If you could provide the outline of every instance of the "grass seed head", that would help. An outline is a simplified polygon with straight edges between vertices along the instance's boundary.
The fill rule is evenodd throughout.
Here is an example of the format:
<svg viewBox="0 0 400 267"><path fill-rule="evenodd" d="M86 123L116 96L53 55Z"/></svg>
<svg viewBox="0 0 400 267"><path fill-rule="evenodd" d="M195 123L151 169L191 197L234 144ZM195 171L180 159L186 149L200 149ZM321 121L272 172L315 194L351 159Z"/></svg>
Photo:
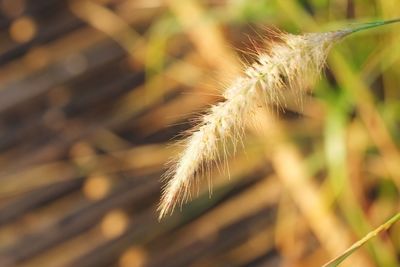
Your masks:
<svg viewBox="0 0 400 267"><path fill-rule="evenodd" d="M280 95L286 90L291 91L300 98L306 88L313 86L325 64L328 53L334 43L351 33L376 26L388 24L384 22L378 24L365 24L360 27L337 31L321 33L312 33L297 35L274 31L275 35L265 52L258 52L255 62L244 70L244 74L236 79L223 93L225 100L211 107L206 115L202 117L190 136L184 142L183 152L175 159L174 163L165 176L167 182L164 188L158 210L160 219L173 211L177 204L181 204L189 199L192 185L199 177L207 174L213 164L226 164L228 145L232 143L235 148L237 143L242 139L246 123L252 120L252 115L260 106L267 107L271 105L279 105Z"/></svg>

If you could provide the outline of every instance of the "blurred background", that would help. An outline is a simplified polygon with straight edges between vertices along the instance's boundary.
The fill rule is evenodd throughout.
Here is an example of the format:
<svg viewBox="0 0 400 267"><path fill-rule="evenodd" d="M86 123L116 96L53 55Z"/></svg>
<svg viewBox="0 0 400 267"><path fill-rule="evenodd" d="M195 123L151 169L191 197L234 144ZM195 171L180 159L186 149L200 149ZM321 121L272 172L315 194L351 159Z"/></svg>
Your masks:
<svg viewBox="0 0 400 267"><path fill-rule="evenodd" d="M261 118L259 129L248 131L243 148L229 158L229 172L212 172L213 190L210 198L207 184L201 185L198 197L158 223L156 209L166 162L182 148L171 145L209 105L221 100L219 93L237 74L244 62L251 62L252 54L269 37L265 28L274 27L293 33L339 29L354 23L400 17L400 2L396 0L181 0L75 0L0 0L0 266L113 266L117 267L180 266L320 266L337 255L399 210L400 190L400 25L392 25L356 34L335 47L328 60L328 66L317 85L301 102L288 94L285 107ZM400 224L370 242L347 260L342 266L400 266Z"/></svg>

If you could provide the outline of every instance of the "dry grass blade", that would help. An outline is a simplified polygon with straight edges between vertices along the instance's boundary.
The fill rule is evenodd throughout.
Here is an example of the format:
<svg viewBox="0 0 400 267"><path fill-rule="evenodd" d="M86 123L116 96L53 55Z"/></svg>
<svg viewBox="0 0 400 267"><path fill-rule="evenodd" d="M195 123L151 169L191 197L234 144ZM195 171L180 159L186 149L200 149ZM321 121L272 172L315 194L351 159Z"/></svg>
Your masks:
<svg viewBox="0 0 400 267"><path fill-rule="evenodd" d="M388 230L393 224L400 220L400 213L398 213L386 222L374 230L369 233L364 237L355 243L348 249L340 255L329 262L326 264L322 266L324 267L335 267L337 266L353 253L372 238L379 234L380 232Z"/></svg>

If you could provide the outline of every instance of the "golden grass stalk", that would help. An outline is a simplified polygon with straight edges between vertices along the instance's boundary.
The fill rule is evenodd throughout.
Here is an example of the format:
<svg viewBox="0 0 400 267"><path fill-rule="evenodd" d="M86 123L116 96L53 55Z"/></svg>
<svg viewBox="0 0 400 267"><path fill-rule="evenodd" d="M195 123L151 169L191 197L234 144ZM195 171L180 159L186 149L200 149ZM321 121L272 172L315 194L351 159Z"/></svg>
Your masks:
<svg viewBox="0 0 400 267"><path fill-rule="evenodd" d="M246 123L252 121L252 115L256 109L274 104L279 106L279 97L285 90L289 90L301 97L301 93L315 83L325 63L329 51L334 43L351 33L377 26L395 22L400 20L390 20L364 24L357 28L321 33L311 33L300 35L278 32L269 46L268 52L260 53L254 63L244 71L244 75L238 78L222 93L225 100L211 107L206 115L201 118L199 123L183 143L184 149L164 177L168 180L165 186L158 210L160 219L172 211L178 203L182 203L190 198L190 190L194 181L201 176L205 175L213 164L223 164L227 156L227 144L236 145L242 138Z"/></svg>

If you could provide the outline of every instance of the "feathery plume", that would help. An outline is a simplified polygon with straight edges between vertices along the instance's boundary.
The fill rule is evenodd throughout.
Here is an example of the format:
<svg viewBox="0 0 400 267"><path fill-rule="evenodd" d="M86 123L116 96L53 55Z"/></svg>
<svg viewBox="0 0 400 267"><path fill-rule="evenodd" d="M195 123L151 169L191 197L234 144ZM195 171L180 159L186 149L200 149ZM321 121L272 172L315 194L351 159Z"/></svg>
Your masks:
<svg viewBox="0 0 400 267"><path fill-rule="evenodd" d="M220 163L226 159L227 144L235 144L242 138L246 123L251 120L252 115L259 106L267 107L272 104L279 105L279 95L287 89L301 96L301 92L313 85L325 63L329 50L335 42L354 32L390 23L398 22L400 20L392 20L363 24L359 27L336 31L321 33L311 33L300 35L295 35L287 33L277 33L278 40L271 43L268 52L260 53L254 63L244 71L244 75L233 82L223 93L224 101L212 106L189 137L184 142L184 149L165 176L168 180L163 192L158 210L160 219L172 211L178 203L182 203L190 198L190 191L192 183L200 176L206 174L211 164Z"/></svg>

